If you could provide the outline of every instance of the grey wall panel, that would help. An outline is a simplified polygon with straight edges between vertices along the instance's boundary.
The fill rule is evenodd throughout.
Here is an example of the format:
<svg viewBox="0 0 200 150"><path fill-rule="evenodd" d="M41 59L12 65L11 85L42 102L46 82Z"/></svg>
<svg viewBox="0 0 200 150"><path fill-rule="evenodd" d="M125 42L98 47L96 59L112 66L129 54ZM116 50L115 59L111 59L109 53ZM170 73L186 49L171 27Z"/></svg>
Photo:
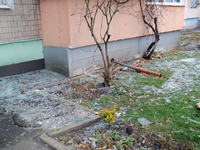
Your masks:
<svg viewBox="0 0 200 150"><path fill-rule="evenodd" d="M57 72L69 77L77 76L77 75L97 69L104 66L103 65L101 54L96 45L92 45L90 46L81 47L79 48L69 49L66 47L58 47L44 46L44 52L45 64L46 68ZM152 36L140 37L110 42L108 45L110 58L115 58L116 60L123 61L130 60L136 57L136 55L141 55L143 54L154 39L154 35L150 35ZM179 44L180 35L180 31L174 31L176 32L172 32L164 33L160 34L160 40L157 45L157 50L166 50L176 48ZM103 43L102 46L104 46Z"/></svg>
<svg viewBox="0 0 200 150"><path fill-rule="evenodd" d="M66 76L69 76L68 58L68 48L64 47L57 47L49 46L45 46L43 47L44 51L45 67L46 68L53 71L57 72Z"/></svg>
<svg viewBox="0 0 200 150"><path fill-rule="evenodd" d="M103 66L101 55L96 45L91 45L93 46L88 46L79 48L71 49L69 51L69 73L70 77L87 72L89 70L90 70ZM132 59L136 56L134 55L143 54L154 39L154 35L149 36L133 38L134 39L129 39L111 42L108 44L109 52L109 57L111 58L115 58L116 60L123 61ZM166 50L175 48L178 46L180 37L180 31L174 31L176 32L171 32L160 34L160 40L157 45L157 49L160 50ZM102 46L104 46L103 43ZM95 53L93 52L96 51Z"/></svg>

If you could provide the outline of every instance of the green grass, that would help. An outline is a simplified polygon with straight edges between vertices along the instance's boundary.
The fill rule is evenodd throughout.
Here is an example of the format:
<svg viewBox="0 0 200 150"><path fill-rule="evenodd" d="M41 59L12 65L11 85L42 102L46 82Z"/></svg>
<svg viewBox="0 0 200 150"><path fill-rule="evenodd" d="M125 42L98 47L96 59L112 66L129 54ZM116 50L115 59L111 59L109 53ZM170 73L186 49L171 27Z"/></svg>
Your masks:
<svg viewBox="0 0 200 150"><path fill-rule="evenodd" d="M177 49L179 50L173 50L169 52L163 53L163 55L165 58L165 60L177 60L183 58L189 58L190 56L182 51L180 50L182 49Z"/></svg>
<svg viewBox="0 0 200 150"><path fill-rule="evenodd" d="M200 41L200 33L193 33L188 36L185 36L180 38L183 42L183 40L196 41Z"/></svg>
<svg viewBox="0 0 200 150"><path fill-rule="evenodd" d="M149 132L152 132L156 134L162 135L167 142L175 141L174 144L183 148L189 148L196 149L194 148L200 149L199 142L200 144L200 110L195 109L196 103L200 102L200 93L199 95L200 87L200 75L196 74L190 74L189 77L193 78L193 84L185 85L178 77L173 81L184 86L181 90L168 90L163 89L163 85L167 82L166 78L170 78L172 76L176 69L165 68L165 69L157 67L157 70L152 70L157 72L162 73L165 78L160 78L152 75L148 75L131 72L123 72L118 74L116 79L113 82L113 87L110 88L111 94L103 97L98 100L84 103L84 106L91 108L95 110L102 110L106 107L112 108L114 104L118 104L117 111L125 113L121 115L122 118L132 123L136 123L138 118L145 118L152 122L148 127ZM167 58L163 61L176 60L190 57L189 55L179 50L173 51L163 54ZM188 68L193 70L192 65L186 63L180 62L176 62L176 66L179 70L184 64ZM200 60L200 52L195 52L194 55L197 60ZM95 102L99 103L96 107L92 107ZM185 77L184 73L181 77ZM197 71L200 71L197 67ZM163 92L159 92L160 89ZM151 64L152 66L155 64Z"/></svg>

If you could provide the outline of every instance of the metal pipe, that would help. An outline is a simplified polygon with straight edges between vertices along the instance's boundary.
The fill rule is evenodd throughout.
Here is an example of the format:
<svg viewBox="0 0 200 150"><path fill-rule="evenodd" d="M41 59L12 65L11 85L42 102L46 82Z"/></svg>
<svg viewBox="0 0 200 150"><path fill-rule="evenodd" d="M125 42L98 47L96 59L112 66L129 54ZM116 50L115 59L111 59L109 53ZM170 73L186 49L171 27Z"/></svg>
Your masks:
<svg viewBox="0 0 200 150"><path fill-rule="evenodd" d="M138 72L146 73L147 74L152 74L156 76L162 77L162 74L155 72L151 71L141 68L133 66L130 66L124 63L119 62L115 60L114 59L113 57L111 60L111 62L117 63L115 64L119 64L126 67L136 70Z"/></svg>

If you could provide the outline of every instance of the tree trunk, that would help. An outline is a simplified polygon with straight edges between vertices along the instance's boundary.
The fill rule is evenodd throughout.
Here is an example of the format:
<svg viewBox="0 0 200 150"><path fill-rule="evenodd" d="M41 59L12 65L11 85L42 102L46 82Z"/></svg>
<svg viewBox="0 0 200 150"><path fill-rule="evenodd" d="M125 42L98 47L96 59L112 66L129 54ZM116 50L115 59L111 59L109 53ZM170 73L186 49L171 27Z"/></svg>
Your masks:
<svg viewBox="0 0 200 150"><path fill-rule="evenodd" d="M104 80L104 81L103 85L106 86L111 86L112 84L113 78L114 72L115 74L113 67L114 69L114 63L113 62L106 68L105 69L105 70L103 74Z"/></svg>
<svg viewBox="0 0 200 150"><path fill-rule="evenodd" d="M142 15L143 21L146 25L150 27L150 30L151 28L155 36L155 41L151 43L144 54L143 53L143 58L146 59L151 59L151 55L152 55L156 47L159 40L159 35L157 23L157 17L152 17L156 14L150 14L150 13L147 8L146 11L147 11L149 16L151 19L148 23L146 19L145 20L146 16L144 14L142 6L142 2L143 1L139 0L140 4L140 7ZM154 24L154 25L151 24L151 20L153 20Z"/></svg>
<svg viewBox="0 0 200 150"><path fill-rule="evenodd" d="M155 35L155 42L152 42L149 46L147 50L143 55L143 58L146 59L151 59L151 56L153 53L159 40L159 35L157 35L159 34Z"/></svg>

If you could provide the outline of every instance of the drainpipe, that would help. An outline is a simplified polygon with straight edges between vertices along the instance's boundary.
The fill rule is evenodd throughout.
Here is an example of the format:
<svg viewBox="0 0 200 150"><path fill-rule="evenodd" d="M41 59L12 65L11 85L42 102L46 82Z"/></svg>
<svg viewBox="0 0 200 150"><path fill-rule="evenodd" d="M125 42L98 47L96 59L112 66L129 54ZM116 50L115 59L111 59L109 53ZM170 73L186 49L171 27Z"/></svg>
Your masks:
<svg viewBox="0 0 200 150"><path fill-rule="evenodd" d="M133 66L130 66L124 63L119 62L115 60L114 59L113 57L111 60L111 62L117 63L115 64L119 64L126 67L136 70L138 72L149 74L152 74L156 76L162 77L162 74L155 72L151 71L141 68Z"/></svg>

